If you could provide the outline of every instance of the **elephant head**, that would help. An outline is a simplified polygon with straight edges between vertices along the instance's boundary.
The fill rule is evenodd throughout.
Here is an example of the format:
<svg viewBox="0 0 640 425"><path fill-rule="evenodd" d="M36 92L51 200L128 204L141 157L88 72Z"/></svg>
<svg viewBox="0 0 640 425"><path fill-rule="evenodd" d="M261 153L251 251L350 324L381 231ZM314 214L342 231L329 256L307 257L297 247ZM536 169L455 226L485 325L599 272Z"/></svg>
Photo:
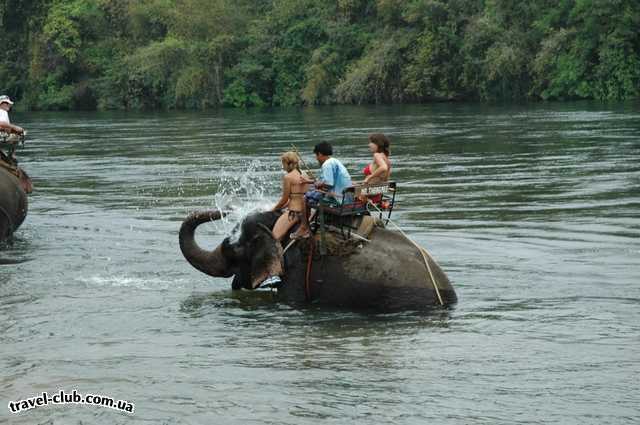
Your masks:
<svg viewBox="0 0 640 425"><path fill-rule="evenodd" d="M272 238L271 230L280 214L279 212L262 212L251 214L244 219L240 226L240 237L233 243L229 237L225 238L221 244L212 251L203 250L195 241L195 229L202 224L222 218L225 214L217 209L212 211L196 212L189 215L182 224L179 234L180 247L183 254L190 264L202 272L215 277L227 277L234 276L233 289L238 289L242 288L253 289L271 275L279 275L283 273L281 245Z"/></svg>

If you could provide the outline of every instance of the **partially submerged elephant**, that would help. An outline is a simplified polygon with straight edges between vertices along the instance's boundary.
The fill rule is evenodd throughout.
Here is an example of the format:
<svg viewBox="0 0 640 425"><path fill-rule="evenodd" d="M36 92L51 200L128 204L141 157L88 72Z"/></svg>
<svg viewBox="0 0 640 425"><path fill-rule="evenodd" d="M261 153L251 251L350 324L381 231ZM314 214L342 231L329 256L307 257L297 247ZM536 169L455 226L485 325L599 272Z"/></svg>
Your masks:
<svg viewBox="0 0 640 425"><path fill-rule="evenodd" d="M223 215L219 210L212 210L190 214L182 224L179 235L180 245L183 255L198 270L215 277L233 277L232 289L252 289L269 275L281 273L282 283L277 292L278 297L286 301L311 301L323 304L343 307L368 308L379 310L417 309L437 305L449 305L457 302L457 296L446 275L434 260L424 251L424 257L417 248L401 234L382 227L375 227L368 236L371 242L361 241L351 244L352 249L340 255L320 255L316 239L298 241L287 249L282 262L282 246L272 238L270 230L281 213L263 212L251 214L241 222L239 239L233 243L228 237L213 251L206 251L199 247L195 240L195 229L203 223L220 219ZM429 269L425 264L424 258L428 259Z"/></svg>
<svg viewBox="0 0 640 425"><path fill-rule="evenodd" d="M23 189L19 179L0 164L0 242L12 235L15 231L22 223L26 217L28 208L28 204L27 195Z"/></svg>

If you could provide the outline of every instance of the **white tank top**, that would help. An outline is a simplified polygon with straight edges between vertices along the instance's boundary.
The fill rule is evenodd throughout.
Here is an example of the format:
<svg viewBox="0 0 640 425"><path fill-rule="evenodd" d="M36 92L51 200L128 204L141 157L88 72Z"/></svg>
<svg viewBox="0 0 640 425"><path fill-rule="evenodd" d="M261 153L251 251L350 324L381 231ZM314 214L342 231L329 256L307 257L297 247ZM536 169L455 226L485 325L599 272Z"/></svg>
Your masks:
<svg viewBox="0 0 640 425"><path fill-rule="evenodd" d="M9 117L8 112L2 109L0 109L0 122L10 124L10 120Z"/></svg>

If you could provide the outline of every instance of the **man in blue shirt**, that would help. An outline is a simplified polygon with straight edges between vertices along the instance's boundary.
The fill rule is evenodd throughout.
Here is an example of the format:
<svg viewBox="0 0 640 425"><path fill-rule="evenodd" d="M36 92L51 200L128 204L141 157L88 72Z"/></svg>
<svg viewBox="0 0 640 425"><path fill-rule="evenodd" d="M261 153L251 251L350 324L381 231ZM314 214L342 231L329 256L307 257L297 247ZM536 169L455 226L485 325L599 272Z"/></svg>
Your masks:
<svg viewBox="0 0 640 425"><path fill-rule="evenodd" d="M308 221L309 213L309 209L316 206L320 200L325 197L331 197L342 203L343 199L343 192L345 188L352 186L352 181L349 173L342 163L337 159L332 157L333 151L331 144L327 142L321 142L314 147L314 153L321 167L321 176L319 180L314 181L301 177L301 183L314 184L315 190L310 191L305 194L306 208L307 210L303 221L297 232L291 235L292 239L305 238L311 236Z"/></svg>
<svg viewBox="0 0 640 425"><path fill-rule="evenodd" d="M323 188L328 192L328 195L333 197L338 200L342 200L343 192L345 188L352 186L352 181L348 171L342 163L337 159L332 157L332 146L326 142L318 144L314 149L314 153L318 161L321 165L321 177L316 187Z"/></svg>

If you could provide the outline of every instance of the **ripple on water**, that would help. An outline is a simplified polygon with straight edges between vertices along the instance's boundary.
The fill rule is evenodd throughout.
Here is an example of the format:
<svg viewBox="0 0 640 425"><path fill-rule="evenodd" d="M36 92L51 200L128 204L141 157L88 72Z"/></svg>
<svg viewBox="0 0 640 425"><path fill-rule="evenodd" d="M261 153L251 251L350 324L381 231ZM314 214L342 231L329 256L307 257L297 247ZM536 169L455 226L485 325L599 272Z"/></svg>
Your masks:
<svg viewBox="0 0 640 425"><path fill-rule="evenodd" d="M133 417L94 407L50 407L11 417L11 423L238 423L310 424L315 423L541 423L634 423L640 421L638 410L640 267L640 202L635 189L640 179L639 111L630 106L561 103L520 106L441 105L179 113L35 113L16 117L34 136L22 152L23 164L37 183L28 218L11 245L0 247L0 333L2 340L0 392L12 400L62 388L98 392L137 403ZM457 288L460 302L454 309L384 315L275 303L270 293L230 292L228 280L207 277L186 264L179 250L176 237L182 219L192 210L218 207L233 211L226 219L199 228L198 241L207 248L215 247L250 210L272 208L280 191L279 155L295 144L315 169L312 146L323 138L334 142L336 154L355 176L370 160L365 137L375 130L391 135L393 176L400 183L394 221L434 254Z"/></svg>

